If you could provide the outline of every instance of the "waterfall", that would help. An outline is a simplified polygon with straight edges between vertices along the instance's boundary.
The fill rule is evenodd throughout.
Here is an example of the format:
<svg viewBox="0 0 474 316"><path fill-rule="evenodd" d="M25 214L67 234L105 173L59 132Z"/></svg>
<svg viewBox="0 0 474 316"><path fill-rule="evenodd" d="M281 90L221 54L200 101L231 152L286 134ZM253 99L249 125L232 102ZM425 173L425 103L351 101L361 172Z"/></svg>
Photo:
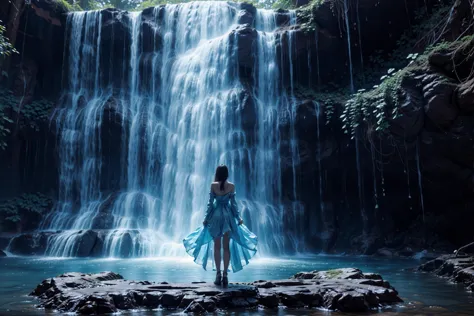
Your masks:
<svg viewBox="0 0 474 316"><path fill-rule="evenodd" d="M292 161L293 173L293 199L297 199L296 167L299 163L299 158L297 140L295 136L295 130L296 110L297 110L295 97L294 96L294 79L293 54L295 38L295 31L291 29L287 32L288 40L288 46L290 86L290 99L287 103L290 122L290 146ZM290 27L296 24L296 10L290 10L290 18L289 25Z"/></svg>
<svg viewBox="0 0 474 316"><path fill-rule="evenodd" d="M423 223L425 222L425 218L424 201L423 195L422 176L420 164L420 158L419 145L419 141L417 141L416 146L416 161L418 177L418 181L420 196L420 200L422 212Z"/></svg>
<svg viewBox="0 0 474 316"><path fill-rule="evenodd" d="M102 33L102 13L98 11L70 13L67 18L67 83L63 90L62 103L55 116L60 150L60 192L56 208L42 223L42 230L62 231L49 239L46 254L52 256L77 256L87 230L95 229L101 241L93 251L98 255L116 257L171 256L184 255L181 239L202 223L210 188L216 166L223 163L229 166L229 179L235 183L240 210L248 226L260 237L259 251L264 254L281 253L288 243L300 243L300 234L283 234L284 214L281 197L279 117L282 109L290 109L292 121L292 147L293 151L295 109L293 94L293 70L291 76L291 98L281 86L276 44L282 38L277 34L276 13L265 10L257 10L255 26L258 32L254 73L256 85L250 96L239 79L237 38L234 31L238 25L238 10L227 2L207 1L161 6L147 13L129 13L124 16L126 25L124 47L114 56L103 56L102 52L107 46L118 47ZM115 172L103 173L108 166L104 161L104 114L106 110L118 114L121 133L112 147L118 153L111 161L120 166ZM255 124L250 131L243 127L242 119L249 108L255 110ZM145 18L159 26L145 31ZM288 14L292 23L296 23L296 15L294 11ZM292 32L288 31L290 52L292 51ZM117 183L111 189L109 176ZM153 32L152 36L145 37L145 32Z"/></svg>
<svg viewBox="0 0 474 316"><path fill-rule="evenodd" d="M319 41L318 28L315 32L315 40L316 58L317 76L317 83L318 89L319 89L321 85L320 74L319 54Z"/></svg>
<svg viewBox="0 0 474 316"><path fill-rule="evenodd" d="M322 150L321 146L320 127L321 107L319 102L315 101L313 103L315 107L316 120L317 128L317 159L318 163L319 183L319 192L320 206L321 216L323 220L323 224L325 225L325 220L326 220L324 204L323 199L323 183L322 174L323 174L322 170L321 161L322 157L321 154Z"/></svg>
<svg viewBox="0 0 474 316"><path fill-rule="evenodd" d="M359 47L360 59L361 71L363 71L364 67L364 62L362 45L361 30L361 25L359 13L359 0L357 0L356 7L357 21L358 37Z"/></svg>
<svg viewBox="0 0 474 316"><path fill-rule="evenodd" d="M353 73L352 60L351 46L350 27L348 12L349 10L348 4L348 0L344 0L344 8L345 20L347 36L348 54L349 62L350 82L350 87L351 93L354 93Z"/></svg>
<svg viewBox="0 0 474 316"><path fill-rule="evenodd" d="M372 140L371 142L370 140L370 146L372 165L373 187L374 193L374 202L375 206L374 207L376 212L379 207L378 202L379 202L378 197L377 186L377 182L376 163L376 150Z"/></svg>
<svg viewBox="0 0 474 316"><path fill-rule="evenodd" d="M298 157L294 127L296 115L296 106L293 93L294 92L292 55L294 38L294 30L280 32L277 26L277 14L270 10L258 10L255 24L258 35L257 48L258 64L256 77L257 89L255 93L258 110L258 121L263 123L258 129L258 140L262 155L256 159L262 163L258 167L259 172L264 172L269 182L272 178L278 183L276 191L279 200L281 196L280 161L277 166L272 155L280 155L279 123L280 110L284 109L290 122L290 133L289 137L292 165L293 187L293 196L296 200L296 166L298 162ZM302 208L297 201L293 201L291 205L292 223L290 230L285 232L291 244L291 248L299 251L303 249L299 234L303 226ZM281 86L282 75L278 67L277 46L278 42L283 48L281 39L287 35L290 76L290 96ZM269 209L274 213L278 213L280 221L285 222L284 211L281 205L278 210ZM296 11L289 11L290 27L296 23ZM280 233L274 233L271 238L283 243ZM268 183L266 179L264 183L259 183L258 188L262 186ZM265 201L266 205L271 200L266 198ZM259 196L265 196L263 191ZM279 63L283 63L281 57ZM262 153L266 153L265 158Z"/></svg>
<svg viewBox="0 0 474 316"><path fill-rule="evenodd" d="M286 108L287 116L289 123L289 148L291 157L292 175L292 186L293 190L291 207L292 211L292 226L290 230L292 232L292 236L290 236L294 249L299 252L305 250L305 246L298 237L301 231L303 231L305 226L305 220L303 214L303 209L298 200L297 189L297 166L299 166L300 162L298 143L296 136L295 126L297 113L297 105L294 90L295 89L294 82L294 55L296 36L296 31L291 27L297 24L296 10L289 10L289 17L288 30L282 34L280 40L282 39L284 34L287 37L288 45L287 44L289 68L289 95L284 95L285 99L284 103L287 105L282 108Z"/></svg>
<svg viewBox="0 0 474 316"><path fill-rule="evenodd" d="M412 209L411 198L412 198L411 194L410 181L410 172L408 156L408 151L405 137L404 140L405 158L406 163L406 167L404 171L407 177L408 198L408 199L410 203L410 209Z"/></svg>

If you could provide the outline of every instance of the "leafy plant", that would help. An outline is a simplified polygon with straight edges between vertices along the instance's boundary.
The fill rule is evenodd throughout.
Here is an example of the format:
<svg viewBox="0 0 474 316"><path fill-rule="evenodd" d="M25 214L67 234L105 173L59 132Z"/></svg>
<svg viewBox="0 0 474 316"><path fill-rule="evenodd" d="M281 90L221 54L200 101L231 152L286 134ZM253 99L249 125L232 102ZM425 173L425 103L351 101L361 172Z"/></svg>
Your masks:
<svg viewBox="0 0 474 316"><path fill-rule="evenodd" d="M379 85L375 85L372 90L368 91L361 89L356 93L346 102L343 113L340 117L343 123L344 132L351 135L351 140L355 137L357 128L363 123L367 123L373 126L375 130L381 132L385 130L389 127L389 119L396 119L399 115L399 107L398 94L402 79L411 70L411 66L417 58L419 54L411 54L407 57L410 61L407 67L397 71L393 68L390 68L385 75L380 78L381 82Z"/></svg>
<svg viewBox="0 0 474 316"><path fill-rule="evenodd" d="M56 6L52 9L57 13L62 12L66 12L81 11L83 10L76 1L74 1L71 3L70 3L65 0L54 0L53 3Z"/></svg>
<svg viewBox="0 0 474 316"><path fill-rule="evenodd" d="M426 55L427 53L426 49L434 46L443 40L443 34L447 31L446 24L448 21L452 3L440 2L430 14L425 7L421 8L415 12L414 24L402 34L396 43L396 48L390 52L379 50L369 57L370 62L366 64L362 72L356 73L354 78L356 86L368 88L382 76L383 76L387 69L393 68L398 69L403 68L406 64L406 56L415 53Z"/></svg>
<svg viewBox="0 0 474 316"><path fill-rule="evenodd" d="M14 53L18 53L19 52L15 49L4 35L4 34L6 30L5 26L1 25L2 21L0 19L0 57L5 56L9 56Z"/></svg>
<svg viewBox="0 0 474 316"><path fill-rule="evenodd" d="M5 201L0 204L0 223L2 223L5 229L10 230L16 229L17 230L21 230L24 228L31 229L36 228L34 226L44 213L50 209L52 205L52 199L41 193L34 193L32 194L22 194L21 196Z"/></svg>
<svg viewBox="0 0 474 316"><path fill-rule="evenodd" d="M39 131L41 124L47 121L53 107L53 103L45 99L36 100L27 104L23 104L20 108L20 100L15 96L14 96L12 91L5 89L0 89L0 149L5 149L7 145L6 138L10 133L10 127L17 120L7 114L6 110L11 109L17 115L20 128L30 128L36 131Z"/></svg>
<svg viewBox="0 0 474 316"><path fill-rule="evenodd" d="M295 2L294 4L292 0L277 0L272 4L272 8L277 9L292 9L296 7Z"/></svg>
<svg viewBox="0 0 474 316"><path fill-rule="evenodd" d="M330 10L335 18L339 20L345 20L344 9L344 4L342 0L311 0L307 5L299 7L297 10L298 22L301 30L305 33L313 32L318 29L318 23L316 19L317 12L322 5L324 4L328 5Z"/></svg>
<svg viewBox="0 0 474 316"><path fill-rule="evenodd" d="M0 90L0 149L5 149L7 145L5 139L10 134L10 130L7 126L13 122L10 117L6 115L5 110L10 107L15 106L18 102L11 91L7 90Z"/></svg>
<svg viewBox="0 0 474 316"><path fill-rule="evenodd" d="M429 45L422 54L416 53L410 53L405 59L405 63L409 62L404 68L397 70L393 68L388 69L387 73L380 77L381 83L368 91L361 89L350 98L345 104L344 110L341 116L345 133L350 134L353 139L355 137L356 129L363 123L373 126L375 131L382 132L389 127L390 120L398 118L400 115L399 92L402 80L406 76L415 70L424 69L428 67L428 60L430 55L436 52L444 51L453 55L457 51L462 52L463 55L468 56L474 53L474 36L470 35L453 42L441 42L433 45Z"/></svg>
<svg viewBox="0 0 474 316"><path fill-rule="evenodd" d="M146 0L141 2L134 8L131 8L131 10L141 11L149 7L153 7L161 5L170 4L174 4L185 3L190 2L195 0ZM238 2L251 4L256 7L258 8L262 7L266 7L266 3L270 2L270 0L269 1L247 0L233 0L233 2Z"/></svg>
<svg viewBox="0 0 474 316"><path fill-rule="evenodd" d="M28 104L24 104L20 110L19 103L15 103L15 105L11 107L15 112L19 114L21 118L20 122L22 128L27 127L31 128L39 132L40 124L48 120L52 107L53 109L53 103L45 99L39 99L41 100L36 100Z"/></svg>

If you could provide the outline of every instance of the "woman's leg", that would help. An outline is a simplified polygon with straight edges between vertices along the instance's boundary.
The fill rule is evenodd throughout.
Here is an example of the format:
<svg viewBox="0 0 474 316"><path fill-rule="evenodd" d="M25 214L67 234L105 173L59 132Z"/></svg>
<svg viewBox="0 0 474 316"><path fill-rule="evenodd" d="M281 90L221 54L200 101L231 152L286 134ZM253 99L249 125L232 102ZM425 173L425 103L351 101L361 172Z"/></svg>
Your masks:
<svg viewBox="0 0 474 316"><path fill-rule="evenodd" d="M214 257L216 268L216 269L219 273L220 269L221 261L221 237L218 237L214 239Z"/></svg>
<svg viewBox="0 0 474 316"><path fill-rule="evenodd" d="M224 262L224 273L227 274L228 269L230 261L230 247L229 249L230 237L229 232L228 232L224 234L223 241Z"/></svg>

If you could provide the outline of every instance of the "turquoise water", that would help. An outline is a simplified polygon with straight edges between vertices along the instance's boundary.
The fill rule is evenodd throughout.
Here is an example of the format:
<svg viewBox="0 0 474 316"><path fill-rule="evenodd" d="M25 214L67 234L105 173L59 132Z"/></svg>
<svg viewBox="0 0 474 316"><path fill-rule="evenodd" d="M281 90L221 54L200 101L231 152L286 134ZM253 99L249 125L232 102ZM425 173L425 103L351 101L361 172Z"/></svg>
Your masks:
<svg viewBox="0 0 474 316"><path fill-rule="evenodd" d="M365 272L379 273L397 289L405 303L392 308L385 308L379 311L384 315L394 314L407 315L474 315L474 295L464 290L463 286L449 283L442 279L423 273L415 273L410 270L418 264L416 260L384 259L365 257L331 256L316 256L289 259L255 259L239 273L229 275L231 281L241 282L263 279L276 279L287 278L299 271L324 270L345 267L356 267ZM66 272L79 272L94 273L104 271L113 271L121 274L126 279L177 282L204 281L212 282L214 275L213 271L205 271L199 266L193 263L191 258L110 259L79 259L14 257L0 258L0 315L44 315L45 311L34 308L35 299L26 295L42 280ZM309 314L313 315L338 314L319 310L289 311L282 309L277 314L294 315ZM156 311L136 312L135 315L151 315L172 314L176 312ZM236 313L249 315L258 314L275 314L275 312L256 311Z"/></svg>

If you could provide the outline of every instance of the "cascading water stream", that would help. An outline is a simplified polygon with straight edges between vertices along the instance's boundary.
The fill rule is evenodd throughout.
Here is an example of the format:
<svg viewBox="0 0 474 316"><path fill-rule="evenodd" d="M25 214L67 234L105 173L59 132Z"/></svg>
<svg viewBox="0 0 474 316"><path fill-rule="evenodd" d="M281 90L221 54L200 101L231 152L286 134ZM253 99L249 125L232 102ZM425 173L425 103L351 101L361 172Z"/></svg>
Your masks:
<svg viewBox="0 0 474 316"><path fill-rule="evenodd" d="M74 256L81 253L86 236L97 234L101 242L92 251L101 256L168 256L185 255L180 239L201 224L215 167L223 162L230 167L230 180L235 183L242 214L248 225L259 237L261 254L282 253L288 242L299 243L298 231L283 234L284 219L283 214L280 166L279 110L289 108L292 120L292 156L297 156L294 133L295 106L293 95L293 67L291 63L291 98L281 86L276 46L278 39L275 12L257 9L256 27L258 34L255 75L255 105L244 104L247 93L239 78L237 37L234 32L238 15L235 7L225 2L207 1L156 7L147 18L160 26L153 29L152 49L147 48L149 38L145 38L142 13L126 14L126 41L122 52L110 60L102 56L101 49L106 47L102 34L102 15L101 11L77 12L68 15L67 84L63 91L64 101L56 115L60 153L60 188L58 206L42 224L42 230L63 231L49 238L46 254L52 256ZM117 188L107 189L103 151L104 110L111 105L120 118L117 163L121 166L115 178L120 180ZM241 121L247 106L255 106L256 121L253 131L244 129ZM291 31L287 31L289 51L293 51ZM296 23L295 11L289 14L291 23ZM115 74L121 74L123 79L117 79Z"/></svg>
<svg viewBox="0 0 474 316"><path fill-rule="evenodd" d="M348 0L344 0L344 11L345 17L346 33L347 37L348 55L349 63L350 83L350 87L351 93L354 93L355 89L354 90L353 76L352 55L351 50L351 46L350 25L348 12L349 10L348 4Z"/></svg>
<svg viewBox="0 0 474 316"><path fill-rule="evenodd" d="M297 188L297 167L300 163L299 151L298 146L298 141L296 137L295 126L297 111L297 105L295 96L294 75L295 75L294 70L293 57L295 48L296 32L292 27L296 25L297 19L296 10L289 10L289 29L286 33L288 43L289 77L290 94L285 102L287 106L287 111L290 124L289 129L289 137L292 171L292 182L293 194L292 198L293 228L294 235L297 236L304 229L305 225L304 218L301 214L303 210L298 201ZM300 241L298 237L293 237L292 242L296 251L304 251L305 246Z"/></svg>
<svg viewBox="0 0 474 316"><path fill-rule="evenodd" d="M417 140L416 147L416 161L418 176L418 182L420 194L420 200L422 212L423 223L425 222L425 218L424 201L423 195L422 178L420 163L419 143Z"/></svg>
<svg viewBox="0 0 474 316"><path fill-rule="evenodd" d="M269 180L272 176L278 183L276 192L279 200L281 196L281 181L275 179L280 179L280 162L276 165L271 155L279 154L280 150L279 127L279 112L285 108L290 121L290 133L289 138L292 161L293 195L296 199L296 165L299 159L294 131L294 123L296 116L296 105L294 99L293 69L292 56L294 37L294 30L289 30L277 33L278 29L276 20L278 15L272 10L258 10L255 23L258 36L257 46L258 66L254 68L259 71L255 76L258 88L255 93L258 110L259 123L264 121L263 128L258 128L259 147L264 149L260 153L268 153L264 159L257 157L257 161L261 162L257 170L268 170L271 165L278 172L267 176ZM277 44L282 42L284 35L288 40L288 48L290 80L290 96L281 86L282 75L279 71L277 53ZM293 217L291 221L293 226L288 236L293 248L297 251L303 250L304 246L297 236L303 224L301 213L301 207L297 201L293 201L291 205ZM296 24L296 11L289 11L290 26ZM272 211L272 213L278 212L280 220L284 222L284 210L281 206L278 210ZM275 233L272 237L284 242L280 235ZM257 182L260 189L265 183ZM256 175L258 180L261 175Z"/></svg>
<svg viewBox="0 0 474 316"><path fill-rule="evenodd" d="M322 150L321 146L320 127L321 107L319 102L315 101L313 101L314 107L315 105L315 109L317 128L317 158L318 162L319 184L319 191L320 209L323 221L324 222L326 218L323 197L323 181L321 161L322 157L321 154Z"/></svg>
<svg viewBox="0 0 474 316"><path fill-rule="evenodd" d="M317 76L317 83L318 89L319 89L321 85L320 75L320 71L319 54L319 39L318 30L316 30L315 33L315 40L316 58Z"/></svg>
<svg viewBox="0 0 474 316"><path fill-rule="evenodd" d="M364 66L364 62L362 44L361 29L361 25L359 11L359 0L357 0L356 5L357 24L358 33L359 51L360 55L360 59L361 71L363 71Z"/></svg>
<svg viewBox="0 0 474 316"><path fill-rule="evenodd" d="M376 165L376 150L371 140L370 145L370 147L372 164L373 182L374 198L374 202L375 206L374 207L376 212L379 207L378 202L377 182Z"/></svg>
<svg viewBox="0 0 474 316"><path fill-rule="evenodd" d="M407 177L408 198L410 205L410 209L412 209L412 205L411 201L412 197L411 195L410 180L410 172L408 156L408 151L406 141L404 136L405 159L406 163L406 167L404 171Z"/></svg>
<svg viewBox="0 0 474 316"><path fill-rule="evenodd" d="M363 182L361 170L360 154L358 136L358 132L357 129L354 138L356 153L356 164L357 172L358 186L360 206L361 215L364 229L362 230L365 232L367 227L366 227L368 220L367 214L365 208L364 196L363 187ZM355 93L355 89L353 79L353 71L352 58L350 29L349 12L348 0L344 0L344 7L345 21L347 37L347 44L349 64L350 84L350 89L351 93Z"/></svg>
<svg viewBox="0 0 474 316"><path fill-rule="evenodd" d="M290 121L290 147L292 160L293 188L293 199L297 200L297 194L296 167L299 163L299 158L297 140L295 136L295 126L297 106L294 94L294 78L293 59L293 55L295 36L295 31L290 29L287 33L288 39L288 46L290 87L290 100L287 102L288 106L288 110ZM290 10L290 16L289 25L290 27L296 24L296 19L297 19L295 10Z"/></svg>

